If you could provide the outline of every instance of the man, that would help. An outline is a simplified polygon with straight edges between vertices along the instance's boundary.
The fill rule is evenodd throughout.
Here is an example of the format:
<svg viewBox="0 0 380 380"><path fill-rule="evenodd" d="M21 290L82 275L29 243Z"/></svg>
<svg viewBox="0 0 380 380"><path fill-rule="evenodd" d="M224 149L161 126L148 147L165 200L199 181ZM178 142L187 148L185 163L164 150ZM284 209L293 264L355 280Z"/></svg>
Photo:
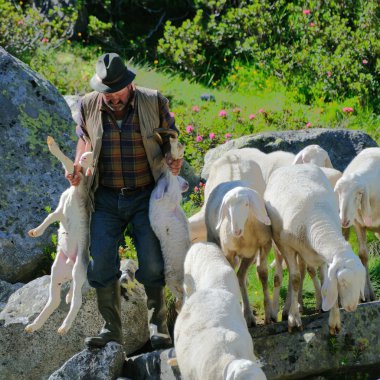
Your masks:
<svg viewBox="0 0 380 380"><path fill-rule="evenodd" d="M98 336L86 338L85 342L88 347L102 347L110 341L122 342L122 331L120 311L120 275L118 249L127 225L130 224L139 262L139 268L136 273L136 279L144 285L147 296L147 307L153 312L149 322L151 327L151 344L154 349L165 348L172 344L168 331L166 320L166 309L164 289L164 264L159 241L151 228L148 215L150 194L166 163L174 175L178 175L182 164L182 160L172 160L170 153L169 133L164 133L158 140L154 130L159 127L161 131L178 132L168 108L168 100L157 91L136 86L132 83L136 74L127 67L117 53L108 53L101 56L96 64L96 73L89 82L94 91L82 97L80 112L81 119L77 127L78 140L74 173L65 173L72 186L79 183L79 158L86 148L85 135L90 139L95 161L95 172L87 184L92 212L90 226L90 252L91 258L87 274L90 285L96 288L98 308L105 322Z"/></svg>

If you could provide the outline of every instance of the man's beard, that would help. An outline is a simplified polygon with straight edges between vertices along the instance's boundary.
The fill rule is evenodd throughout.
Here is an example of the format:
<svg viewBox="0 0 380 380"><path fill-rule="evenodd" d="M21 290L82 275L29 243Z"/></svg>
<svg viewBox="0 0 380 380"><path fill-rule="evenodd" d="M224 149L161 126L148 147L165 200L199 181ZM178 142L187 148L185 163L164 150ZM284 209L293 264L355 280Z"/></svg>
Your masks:
<svg viewBox="0 0 380 380"><path fill-rule="evenodd" d="M121 102L116 103L118 104L113 104L106 101L107 106L113 111L115 112L116 110L116 112L121 111L125 108L126 104L125 104Z"/></svg>

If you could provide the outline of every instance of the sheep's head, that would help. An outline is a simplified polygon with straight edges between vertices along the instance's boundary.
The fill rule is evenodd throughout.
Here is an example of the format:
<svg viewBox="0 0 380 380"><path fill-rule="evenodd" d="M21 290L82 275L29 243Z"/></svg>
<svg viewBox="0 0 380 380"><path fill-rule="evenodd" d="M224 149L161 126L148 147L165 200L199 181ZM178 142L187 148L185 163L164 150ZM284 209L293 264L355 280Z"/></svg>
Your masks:
<svg viewBox="0 0 380 380"><path fill-rule="evenodd" d="M158 179L156 187L154 191L154 198L157 200L161 200L165 195L169 196L174 205L178 205L182 198L182 193L186 192L189 188L189 184L183 177L179 176L173 176L170 172L166 172Z"/></svg>
<svg viewBox="0 0 380 380"><path fill-rule="evenodd" d="M365 269L360 260L354 253L355 252L351 251L338 259L334 259L328 270L328 275L322 287L322 299L323 297L322 309L326 311L332 308L338 299L338 294L342 307L347 311L355 311L361 297L364 301L364 293L366 278Z"/></svg>
<svg viewBox="0 0 380 380"><path fill-rule="evenodd" d="M327 152L322 148L319 145L313 144L307 146L300 151L296 156L292 164L313 163L320 167L326 167L333 168L333 167Z"/></svg>
<svg viewBox="0 0 380 380"><path fill-rule="evenodd" d="M249 360L243 359L237 359L230 362L226 368L223 378L227 380L266 380L266 376L260 367L255 363Z"/></svg>
<svg viewBox="0 0 380 380"><path fill-rule="evenodd" d="M86 152L82 154L79 161L80 165L85 169L86 176L92 175L94 171L94 159L93 152Z"/></svg>
<svg viewBox="0 0 380 380"><path fill-rule="evenodd" d="M223 219L227 217L230 224L232 235L239 238L243 233L245 224L250 216L254 216L259 221L269 226L271 223L266 211L264 202L262 198L255 190L245 187L237 187L227 192L223 198L219 213L216 229L219 229L222 223Z"/></svg>
<svg viewBox="0 0 380 380"><path fill-rule="evenodd" d="M367 190L365 185L357 178L354 175L350 174L339 179L335 185L334 192L338 195L339 201L340 217L343 228L346 228L352 225L355 220L359 221L362 225L366 225L370 226L372 224L368 191Z"/></svg>

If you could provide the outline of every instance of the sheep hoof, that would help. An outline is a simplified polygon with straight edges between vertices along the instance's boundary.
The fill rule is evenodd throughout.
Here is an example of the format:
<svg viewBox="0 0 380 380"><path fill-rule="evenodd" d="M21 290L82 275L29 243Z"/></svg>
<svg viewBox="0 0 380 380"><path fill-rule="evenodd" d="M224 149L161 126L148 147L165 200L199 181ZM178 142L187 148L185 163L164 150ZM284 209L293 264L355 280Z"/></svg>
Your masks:
<svg viewBox="0 0 380 380"><path fill-rule="evenodd" d="M35 237L36 235L35 234L35 230L33 229L29 231L28 230L28 235L31 237Z"/></svg>
<svg viewBox="0 0 380 380"><path fill-rule="evenodd" d="M174 366L178 366L177 358L171 358L167 360L167 364L172 367Z"/></svg>
<svg viewBox="0 0 380 380"><path fill-rule="evenodd" d="M66 334L67 331L66 328L61 326L58 330L57 329L58 334L62 335Z"/></svg>
<svg viewBox="0 0 380 380"><path fill-rule="evenodd" d="M32 333L36 330L34 329L32 324L30 324L26 326L24 330L28 333Z"/></svg>
<svg viewBox="0 0 380 380"><path fill-rule="evenodd" d="M50 136L48 136L47 139L47 143L49 146L53 144L54 143L54 139Z"/></svg>

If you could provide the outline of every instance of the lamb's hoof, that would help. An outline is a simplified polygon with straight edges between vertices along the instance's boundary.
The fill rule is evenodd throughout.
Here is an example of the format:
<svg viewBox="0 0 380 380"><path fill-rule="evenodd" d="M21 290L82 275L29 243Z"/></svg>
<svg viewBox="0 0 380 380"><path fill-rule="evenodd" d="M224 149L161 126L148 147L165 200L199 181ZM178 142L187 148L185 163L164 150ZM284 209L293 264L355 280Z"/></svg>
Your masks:
<svg viewBox="0 0 380 380"><path fill-rule="evenodd" d="M28 230L28 235L31 237L36 237L36 234L34 229L33 229L29 231Z"/></svg>
<svg viewBox="0 0 380 380"><path fill-rule="evenodd" d="M47 139L47 143L49 146L53 144L55 142L53 138L50 136L48 136Z"/></svg>
<svg viewBox="0 0 380 380"><path fill-rule="evenodd" d="M32 324L30 324L26 326L24 330L26 330L24 331L28 333L32 333L36 330L34 329Z"/></svg>
<svg viewBox="0 0 380 380"><path fill-rule="evenodd" d="M57 331L59 333L57 334L64 335L67 333L68 329L64 327L61 326Z"/></svg>
<svg viewBox="0 0 380 380"><path fill-rule="evenodd" d="M178 366L177 358L171 358L167 360L167 364L172 367L174 366Z"/></svg>
<svg viewBox="0 0 380 380"><path fill-rule="evenodd" d="M339 326L331 327L330 325L329 330L329 334L332 336L338 335L341 329Z"/></svg>

